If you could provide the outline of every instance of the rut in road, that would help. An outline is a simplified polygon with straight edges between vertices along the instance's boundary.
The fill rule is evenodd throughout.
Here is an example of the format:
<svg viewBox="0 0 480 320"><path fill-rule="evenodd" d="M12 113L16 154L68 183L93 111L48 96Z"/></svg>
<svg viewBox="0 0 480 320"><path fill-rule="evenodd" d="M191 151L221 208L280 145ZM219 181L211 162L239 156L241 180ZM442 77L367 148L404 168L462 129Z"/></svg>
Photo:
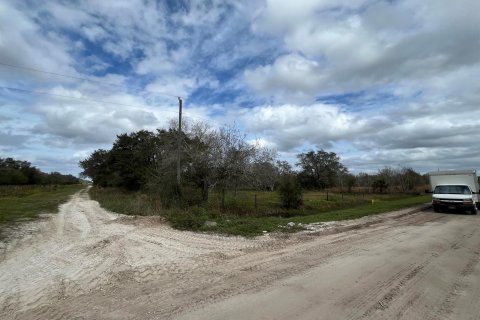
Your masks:
<svg viewBox="0 0 480 320"><path fill-rule="evenodd" d="M162 279L166 282L187 280L186 276L192 271L210 268L218 262L233 256L245 254L248 250L268 250L276 245L271 239L249 240L243 238L212 236L187 232L178 232L165 225L157 218L135 218L111 213L99 207L98 203L89 199L87 191L83 190L72 197L69 202L61 206L59 214L49 216L39 222L33 222L23 228L23 233L7 244L0 255L0 315L5 319L10 319L13 314L28 318L62 318L63 312L56 307L70 298L108 292L126 282L144 283L154 279Z"/></svg>

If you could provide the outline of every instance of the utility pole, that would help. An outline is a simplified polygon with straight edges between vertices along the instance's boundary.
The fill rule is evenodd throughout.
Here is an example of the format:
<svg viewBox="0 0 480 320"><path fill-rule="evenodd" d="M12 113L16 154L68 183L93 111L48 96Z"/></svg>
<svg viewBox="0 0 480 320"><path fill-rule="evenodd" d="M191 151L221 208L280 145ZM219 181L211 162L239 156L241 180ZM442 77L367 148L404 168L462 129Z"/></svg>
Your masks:
<svg viewBox="0 0 480 320"><path fill-rule="evenodd" d="M181 137L182 129L182 104L183 102L181 97L178 97L179 109L178 130L177 135L178 133L177 142L177 190L179 198L181 197L181 147L181 143L182 135Z"/></svg>

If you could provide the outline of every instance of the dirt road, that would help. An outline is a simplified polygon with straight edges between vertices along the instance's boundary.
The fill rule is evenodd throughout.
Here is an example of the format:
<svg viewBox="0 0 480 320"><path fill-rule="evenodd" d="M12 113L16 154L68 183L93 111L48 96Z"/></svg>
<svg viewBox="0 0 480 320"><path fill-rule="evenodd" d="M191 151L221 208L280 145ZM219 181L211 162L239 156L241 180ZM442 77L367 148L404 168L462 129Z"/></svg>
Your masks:
<svg viewBox="0 0 480 320"><path fill-rule="evenodd" d="M480 217L460 214L439 214L428 211L413 212L406 210L349 222L318 225L311 231L293 235L267 235L254 239L248 239L181 232L171 229L156 218L135 218L118 215L103 210L82 191L61 207L60 213L23 226L8 243L0 243L0 319L480 319Z"/></svg>

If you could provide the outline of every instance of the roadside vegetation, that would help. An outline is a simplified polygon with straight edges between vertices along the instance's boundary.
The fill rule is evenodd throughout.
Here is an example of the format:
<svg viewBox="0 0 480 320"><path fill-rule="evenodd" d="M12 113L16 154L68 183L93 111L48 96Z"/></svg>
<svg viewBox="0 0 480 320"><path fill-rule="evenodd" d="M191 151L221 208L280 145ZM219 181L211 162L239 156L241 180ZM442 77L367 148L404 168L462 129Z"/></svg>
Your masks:
<svg viewBox="0 0 480 320"><path fill-rule="evenodd" d="M288 162L279 160L276 152L248 140L237 128L227 127L214 129L203 123L185 124L180 132L173 121L170 127L152 132L144 130L118 135L110 150L96 150L86 159L80 162L83 176L91 179L95 187L90 190L91 198L99 201L107 209L115 212L137 215L161 215L178 229L212 231L230 234L253 235L278 229L287 222L291 221L303 223L347 219L382 212L429 201L427 197L420 196L421 191L425 190L426 178L410 168L398 168L386 167L375 173L361 173L354 175L342 164L337 154L320 149L298 154L295 170Z"/></svg>
<svg viewBox="0 0 480 320"><path fill-rule="evenodd" d="M310 191L304 193L303 199L304 203L301 207L296 209L284 208L279 195L275 192L261 191L238 191L236 196L232 194L226 195L225 207L221 206L221 194L212 193L210 203L205 206L192 206L183 208L173 207L166 209L161 206L158 198L139 192L129 192L116 188L90 188L90 196L108 210L119 213L131 215L158 215L164 217L175 229L211 232L234 235L253 236L261 234L265 231L269 232L276 231L289 232L301 230L298 224L334 221L359 218L368 215L384 213L390 211L421 204L429 201L429 195L371 194L358 193L342 194L329 192L327 201L327 192ZM287 227L288 222L294 222L297 227Z"/></svg>

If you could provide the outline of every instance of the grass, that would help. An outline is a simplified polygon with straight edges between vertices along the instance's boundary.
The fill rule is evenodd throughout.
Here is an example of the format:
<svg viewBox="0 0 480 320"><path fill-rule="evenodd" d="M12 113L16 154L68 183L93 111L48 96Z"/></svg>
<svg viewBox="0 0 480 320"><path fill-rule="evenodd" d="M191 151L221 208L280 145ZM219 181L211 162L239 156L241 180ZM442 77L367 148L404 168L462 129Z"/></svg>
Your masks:
<svg viewBox="0 0 480 320"><path fill-rule="evenodd" d="M106 209L113 212L130 215L148 216L161 214L162 208L160 200L142 193L136 192L127 192L121 189L111 188L100 189L96 187L92 187L89 191L89 194L92 199L97 201Z"/></svg>
<svg viewBox="0 0 480 320"><path fill-rule="evenodd" d="M0 225L29 220L37 218L42 213L53 213L58 211L59 204L67 201L70 195L85 187L82 185L64 185L60 186L0 186Z"/></svg>
<svg viewBox="0 0 480 320"><path fill-rule="evenodd" d="M138 215L161 215L167 219L173 227L183 230L187 230L213 232L230 235L255 236L266 232L279 231L295 231L299 228L283 228L288 222L303 223L324 222L359 218L364 216L383 213L424 203L429 202L430 195L412 195L346 194L342 195L329 193L328 200L325 192L305 192L304 197L304 204L302 208L294 210L281 209L278 194L271 192L259 192L243 191L228 195L225 200L225 207L221 207L220 194L212 193L208 206L192 206L182 209L177 208L169 209L162 208L160 200L140 193L128 193L115 189L102 189L92 188L89 193L93 199L99 201L104 208L118 213ZM206 221L216 222L216 226L205 226Z"/></svg>

